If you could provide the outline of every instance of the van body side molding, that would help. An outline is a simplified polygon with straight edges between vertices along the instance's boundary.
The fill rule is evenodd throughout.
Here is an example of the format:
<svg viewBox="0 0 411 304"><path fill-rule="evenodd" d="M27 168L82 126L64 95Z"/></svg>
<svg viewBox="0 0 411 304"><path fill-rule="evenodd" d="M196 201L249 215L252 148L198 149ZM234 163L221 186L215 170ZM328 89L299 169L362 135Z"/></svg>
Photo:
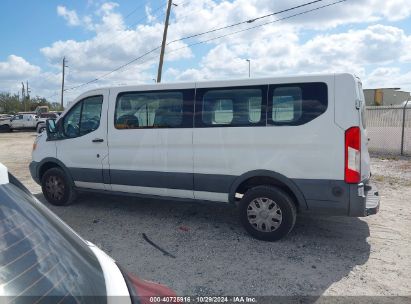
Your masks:
<svg viewBox="0 0 411 304"><path fill-rule="evenodd" d="M308 206L305 198L303 194L293 181L293 180L279 173L273 171L267 170L254 170L243 174L235 179L230 188L229 197L229 201L234 204L235 198L235 194L238 187L242 183L248 179L256 177L269 177L275 179L284 184L293 192L297 199L300 207L304 207L308 210Z"/></svg>

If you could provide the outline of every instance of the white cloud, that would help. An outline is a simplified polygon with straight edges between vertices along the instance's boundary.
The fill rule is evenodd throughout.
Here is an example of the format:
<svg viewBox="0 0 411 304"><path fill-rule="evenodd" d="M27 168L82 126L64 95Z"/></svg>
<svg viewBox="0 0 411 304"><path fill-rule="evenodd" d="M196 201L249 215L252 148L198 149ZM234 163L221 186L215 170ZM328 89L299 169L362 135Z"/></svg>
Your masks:
<svg viewBox="0 0 411 304"><path fill-rule="evenodd" d="M25 80L25 78L31 77L39 74L41 69L37 66L33 65L28 62L23 58L15 55L9 55L6 61L0 63L0 80L10 80L14 81Z"/></svg>
<svg viewBox="0 0 411 304"><path fill-rule="evenodd" d="M273 28L266 28L254 33L252 41L246 36L241 35L224 42L220 42L209 51L202 59L198 68L179 71L175 69L170 70L172 76L180 80L229 78L248 77L248 65L245 59L250 58L253 77L264 76L273 76L317 73L351 72L358 75L364 79L367 84L386 86L383 82L391 76L377 77L377 72L389 71L399 76L402 72L398 69L391 69L389 65L398 65L408 54L407 46L411 37L406 35L403 30L392 26L374 25L364 29L350 30L344 33L323 35L318 35L303 43L299 41L296 30L291 28L282 28L277 30ZM407 79L411 74L399 77L394 77L409 89L411 88ZM367 75L366 70L381 66L380 70L376 69L371 75Z"/></svg>
<svg viewBox="0 0 411 304"><path fill-rule="evenodd" d="M398 87L402 89L409 90L410 92L411 86L411 71L405 72L401 71L401 69L397 67L380 67L371 71L371 73L365 78L364 82L363 87L368 88L391 87Z"/></svg>
<svg viewBox="0 0 411 304"><path fill-rule="evenodd" d="M101 14L106 15L112 12L115 8L119 6L119 4L114 2L105 2L107 3L103 3L98 11Z"/></svg>
<svg viewBox="0 0 411 304"><path fill-rule="evenodd" d="M244 59L251 58L252 75L259 76L327 72L353 72L364 78L371 65L388 65L398 61L405 61L410 59L405 47L411 39L399 28L381 25L375 25L336 34L328 34L326 30L344 24L374 22L382 19L399 20L408 17L411 13L411 8L404 4L407 0L360 0L349 1L295 18L272 24L207 43L210 50L198 60L198 66L180 70L174 67L164 72L164 78L170 80L210 79L248 76L248 66ZM138 25L134 28L126 28L123 17L116 11L118 4L113 2L106 2L97 9L98 22L94 22L90 17L81 18L82 24L96 33L95 37L85 41L58 41L41 50L50 63L58 66L63 56L68 57L71 73L67 81L74 84L88 81L106 73L115 68L160 45L163 26L162 21L155 19L149 7L145 6L148 25ZM199 0L174 7L169 29L168 41L229 24L243 21L301 4L298 0L279 2L268 0L238 0L217 2L212 0ZM158 60L158 51L144 58L143 63L139 61L103 79L97 84L151 82ZM194 57L193 52L190 48L184 48L187 44L198 41L194 39L169 45L166 50L166 63ZM204 40L290 15L308 9L333 2L327 0L311 6L258 21L196 38L200 40ZM318 34L308 41L300 42L300 34L308 29L319 30Z"/></svg>
<svg viewBox="0 0 411 304"><path fill-rule="evenodd" d="M76 26L80 25L81 22L75 10L70 10L68 9L64 6L58 6L57 9L57 14L65 19L70 26Z"/></svg>
<svg viewBox="0 0 411 304"><path fill-rule="evenodd" d="M6 61L0 62L0 91L10 92L13 93L20 92L21 88L21 82L24 82L25 85L27 80L31 89L31 96L48 96L54 93L54 89L58 87L61 82L61 73L44 72L37 66L30 63L23 58L15 55L9 55Z"/></svg>
<svg viewBox="0 0 411 304"><path fill-rule="evenodd" d="M251 58L251 76L273 76L314 73L353 72L359 75L368 86L386 86L383 81L411 89L411 73L402 71L401 64L411 62L411 52L407 51L411 43L411 38L401 28L384 25L391 21L403 20L411 15L410 0L358 0L349 1L314 12L206 43L206 48L183 48L189 44L278 19L308 9L304 8L199 37L174 43L166 47L165 66L169 68L162 74L165 81L204 79L236 78L248 76L248 64L244 59ZM66 81L68 87L92 80L159 46L162 38L163 20L155 17L149 7L145 6L146 21L131 28L127 26L123 17L118 11L118 3L99 0L89 0L89 6L93 6L94 14L82 16L64 6L58 6L57 13L65 19L70 26L81 26L95 34L92 38L82 41L73 40L57 41L41 49L53 72L45 73L38 70L32 82L40 92L50 92L50 87L57 91L61 80L60 69L63 56L67 57L69 66ZM280 1L264 0L200 0L184 2L173 8L168 35L168 41L267 14L301 4L301 0ZM91 85L67 93L68 98L72 98L83 90L102 85L150 82L155 78L159 50ZM188 58L193 65L186 68L178 68ZM334 0L325 0L309 8L330 3ZM350 29L342 31L340 25ZM2 75L0 62L0 80Z"/></svg>
<svg viewBox="0 0 411 304"><path fill-rule="evenodd" d="M157 20L157 17L154 15L153 15L151 7L148 5L146 5L145 8L145 15L146 13L148 23L151 23Z"/></svg>
<svg viewBox="0 0 411 304"><path fill-rule="evenodd" d="M66 56L71 73L67 78L68 86L88 81L104 74L111 70L116 68L157 47L161 44L163 24L158 22L148 25L138 25L133 29L125 28L123 17L116 10L117 4L110 2L102 5L97 11L100 21L94 24L89 18L89 27L95 31L95 36L89 40L83 41L68 40L55 42L50 46L42 48L41 52L52 66L59 67L64 56ZM154 76L150 70L158 61L159 49L142 60L138 60L133 64L101 81L99 85L110 83L139 83L151 80ZM168 48L169 53L166 57L167 62L184 58L188 58L192 56L191 50L187 47L175 52ZM173 44L172 50L186 46L183 42ZM173 38L176 34L170 34L169 39Z"/></svg>

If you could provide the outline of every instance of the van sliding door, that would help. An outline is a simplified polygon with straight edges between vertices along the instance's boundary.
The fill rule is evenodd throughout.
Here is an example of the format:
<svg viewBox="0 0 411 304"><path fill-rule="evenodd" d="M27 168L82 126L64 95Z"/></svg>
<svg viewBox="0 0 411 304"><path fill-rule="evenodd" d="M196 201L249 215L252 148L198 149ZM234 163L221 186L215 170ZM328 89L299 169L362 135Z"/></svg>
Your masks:
<svg viewBox="0 0 411 304"><path fill-rule="evenodd" d="M129 91L125 92L118 89L113 92L112 102L113 108L108 112L111 118L108 122L109 156L111 188L113 191L182 198L193 198L193 156L192 145L193 107L194 89L178 88L174 85L173 89Z"/></svg>

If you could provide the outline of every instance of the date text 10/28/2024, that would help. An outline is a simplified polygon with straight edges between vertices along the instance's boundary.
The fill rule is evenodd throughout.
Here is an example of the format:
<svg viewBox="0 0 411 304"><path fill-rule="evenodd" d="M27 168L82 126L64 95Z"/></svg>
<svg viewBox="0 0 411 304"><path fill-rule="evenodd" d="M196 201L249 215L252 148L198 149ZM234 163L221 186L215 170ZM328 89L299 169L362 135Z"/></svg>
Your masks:
<svg viewBox="0 0 411 304"><path fill-rule="evenodd" d="M217 297L209 296L178 296L174 297L150 297L149 300L150 303L183 303L181 304L188 303L258 303L255 297L234 296L230 297L226 296L215 296Z"/></svg>

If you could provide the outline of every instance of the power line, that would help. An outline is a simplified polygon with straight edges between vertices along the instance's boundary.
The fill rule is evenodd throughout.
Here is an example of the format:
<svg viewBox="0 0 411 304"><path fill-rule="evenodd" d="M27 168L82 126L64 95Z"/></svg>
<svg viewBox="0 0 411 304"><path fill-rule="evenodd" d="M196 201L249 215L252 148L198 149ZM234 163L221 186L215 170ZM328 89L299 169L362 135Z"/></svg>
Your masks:
<svg viewBox="0 0 411 304"><path fill-rule="evenodd" d="M143 16L145 17L140 18L135 22L124 29L120 35L116 37L116 39L117 37L116 43L118 43L124 40L134 34L134 30L132 33L127 33L128 30L133 30L133 27L140 23L142 21L148 19L148 16ZM162 4L154 10L151 14L152 17L160 17L166 13L162 11L162 14L155 13L161 9L166 7ZM114 35L109 35L102 40L103 44L107 42L112 41L115 37L116 33L112 34ZM103 48L103 54L112 47L110 45L108 46ZM145 4L145 6L148 2L148 0ZM131 16L131 13L127 14ZM138 7L141 8L142 6Z"/></svg>
<svg viewBox="0 0 411 304"><path fill-rule="evenodd" d="M335 5L342 2L349 1L347 0L340 0L342 1L337 1L330 4L325 5L309 10L299 13L288 16L258 25L248 28L233 32L222 35L205 40L193 43L190 44L176 49L167 51L167 53L173 53L178 51L182 49L189 48L189 47L194 46L200 45L211 41L223 38L229 36L254 29L259 27L278 22L295 17L309 13L329 6ZM150 60L154 60L155 58L156 57L151 57L144 61L139 63L138 65L148 62Z"/></svg>
<svg viewBox="0 0 411 304"><path fill-rule="evenodd" d="M126 28L126 30L130 29L138 24L142 21L147 19L148 17L149 16L145 16L139 19L135 22ZM162 5L159 6L151 12L151 16L154 17L158 17L158 14L156 14L159 10L166 7L166 6L162 4Z"/></svg>
<svg viewBox="0 0 411 304"><path fill-rule="evenodd" d="M298 13L278 19L261 24L257 25L244 29L222 35L205 40L204 40L186 45L176 49L167 51L168 54L176 52L182 49L188 48L194 46L200 45L205 43L219 39L244 32L260 27L270 24L275 23L295 17L309 13L315 11L331 6L344 2L349 1L347 0L340 0L335 2L315 8ZM155 57L152 57L145 61L138 64L142 64L145 63L150 60L155 59Z"/></svg>
<svg viewBox="0 0 411 304"><path fill-rule="evenodd" d="M47 97L45 97L46 100L51 98L55 96L58 96L60 94L57 92Z"/></svg>
<svg viewBox="0 0 411 304"><path fill-rule="evenodd" d="M216 37L194 43L188 45L172 51L172 52L177 51L184 48L196 45L205 43L222 38L236 34L254 29L260 27L270 24L285 20L302 15L315 11L331 6L344 2L348 1L349 0L341 0L325 5L319 6L319 7L308 10L288 16L261 24L251 27L233 32Z"/></svg>
<svg viewBox="0 0 411 304"><path fill-rule="evenodd" d="M150 2L148 1L146 1L146 2L141 5L140 5L134 9L124 17L124 21L125 20L132 15L138 10L145 6Z"/></svg>
<svg viewBox="0 0 411 304"><path fill-rule="evenodd" d="M217 28L200 33L191 35L178 39L169 42L168 44L178 41L186 40L192 38L200 36L218 31L229 28L237 26L242 24L251 23L261 19L269 17L283 13L300 8L311 5L315 3L321 2L325 0L316 0L300 5L296 6L286 9L269 14L255 18L228 25L223 27Z"/></svg>
<svg viewBox="0 0 411 304"><path fill-rule="evenodd" d="M338 4L349 0L340 0L308 10L288 16L244 29L229 33L205 40L190 44L174 50L169 51L168 53L175 52L182 49L197 45L202 44L236 34L247 31L270 24L285 20L302 15L315 11ZM73 90L87 85L96 82L109 75L135 62L160 49L162 47L159 46L150 50L136 58L94 79L82 84L69 88L65 89L65 91ZM190 38L196 37L212 32L223 29L223 28L219 28L201 33L184 37L171 41L167 45ZM280 12L276 12L271 14L255 18L249 20L258 20L272 16ZM282 11L288 11L299 8L309 5L308 3L301 5ZM310 4L323 1L324 0L318 0L310 2ZM238 25L251 22L244 21L236 24ZM234 26L226 26L225 28L230 28Z"/></svg>
<svg viewBox="0 0 411 304"><path fill-rule="evenodd" d="M135 58L127 63L120 66L115 69L108 72L94 79L82 84L69 88L65 89L65 91L73 90L84 86L98 81L99 80L119 70L148 55L161 48L161 46L159 46L147 52L136 58Z"/></svg>

